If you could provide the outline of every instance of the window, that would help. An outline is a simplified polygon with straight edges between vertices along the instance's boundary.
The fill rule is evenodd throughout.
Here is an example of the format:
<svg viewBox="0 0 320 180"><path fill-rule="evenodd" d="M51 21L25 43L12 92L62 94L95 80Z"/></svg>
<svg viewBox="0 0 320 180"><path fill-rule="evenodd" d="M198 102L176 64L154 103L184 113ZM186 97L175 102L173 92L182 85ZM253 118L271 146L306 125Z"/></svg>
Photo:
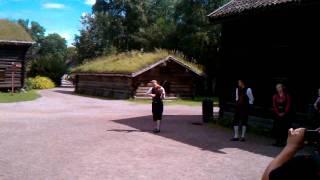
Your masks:
<svg viewBox="0 0 320 180"><path fill-rule="evenodd" d="M5 70L4 69L0 69L0 81L5 81Z"/></svg>

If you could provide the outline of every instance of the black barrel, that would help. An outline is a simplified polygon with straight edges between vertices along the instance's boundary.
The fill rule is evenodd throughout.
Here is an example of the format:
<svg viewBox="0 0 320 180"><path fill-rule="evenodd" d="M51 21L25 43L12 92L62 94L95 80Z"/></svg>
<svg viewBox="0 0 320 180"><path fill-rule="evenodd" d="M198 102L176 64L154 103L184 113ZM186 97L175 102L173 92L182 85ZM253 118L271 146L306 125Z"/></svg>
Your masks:
<svg viewBox="0 0 320 180"><path fill-rule="evenodd" d="M207 98L208 99L204 99L202 103L202 109L203 117L203 121L204 123L208 123L209 121L213 119L213 102L212 100Z"/></svg>

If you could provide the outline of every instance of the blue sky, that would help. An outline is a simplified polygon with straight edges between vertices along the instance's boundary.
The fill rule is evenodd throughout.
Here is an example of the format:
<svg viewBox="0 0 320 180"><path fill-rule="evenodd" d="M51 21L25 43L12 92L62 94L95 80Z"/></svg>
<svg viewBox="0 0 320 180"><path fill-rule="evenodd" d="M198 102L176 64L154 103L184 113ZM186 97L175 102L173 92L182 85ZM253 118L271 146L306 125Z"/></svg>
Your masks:
<svg viewBox="0 0 320 180"><path fill-rule="evenodd" d="M36 21L42 25L46 30L46 34L53 33L58 33L62 36L67 40L69 45L73 42L74 34L79 34L79 29L81 28L80 17L85 13L90 13L92 5L95 3L95 0L0 0L0 18L4 18L13 20L20 19L28 19L31 21Z"/></svg>

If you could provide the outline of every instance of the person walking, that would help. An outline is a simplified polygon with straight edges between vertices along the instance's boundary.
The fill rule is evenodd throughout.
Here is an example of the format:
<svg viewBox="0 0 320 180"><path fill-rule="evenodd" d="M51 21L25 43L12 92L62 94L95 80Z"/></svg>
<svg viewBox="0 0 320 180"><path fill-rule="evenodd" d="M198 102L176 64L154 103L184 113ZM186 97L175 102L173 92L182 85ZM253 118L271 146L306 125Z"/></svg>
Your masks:
<svg viewBox="0 0 320 180"><path fill-rule="evenodd" d="M234 133L234 137L230 140L233 141L240 141L244 142L247 128L247 124L249 115L249 110L251 105L253 105L254 101L254 97L251 88L246 87L244 80L238 80L238 86L236 89L236 104L234 118L233 123ZM241 136L239 139L239 127L241 127Z"/></svg>
<svg viewBox="0 0 320 180"><path fill-rule="evenodd" d="M277 93L273 96L273 110L275 117L273 125L273 132L275 139L275 143L272 145L277 146L284 146L286 143L288 129L289 129L291 125L290 120L291 106L291 97L287 92L285 86L280 83L276 85L276 89Z"/></svg>
<svg viewBox="0 0 320 180"><path fill-rule="evenodd" d="M152 107L153 121L156 122L156 126L153 132L156 133L160 133L161 124L163 112L164 107L163 104L163 100L165 97L165 90L161 85L160 87L159 83L155 80L150 81L150 82L152 86L148 91L146 94L152 97Z"/></svg>

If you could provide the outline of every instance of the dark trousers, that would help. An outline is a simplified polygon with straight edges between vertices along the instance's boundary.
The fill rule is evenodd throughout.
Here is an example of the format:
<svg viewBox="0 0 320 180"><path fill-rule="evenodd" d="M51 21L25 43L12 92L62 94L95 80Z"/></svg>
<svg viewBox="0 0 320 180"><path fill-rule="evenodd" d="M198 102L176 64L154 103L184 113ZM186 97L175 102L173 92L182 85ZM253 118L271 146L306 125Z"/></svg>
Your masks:
<svg viewBox="0 0 320 180"><path fill-rule="evenodd" d="M156 101L152 102L152 107L153 119L154 121L161 120L162 120L163 108L163 102L161 101Z"/></svg>
<svg viewBox="0 0 320 180"><path fill-rule="evenodd" d="M288 131L291 126L291 124L288 116L287 115L283 117L276 116L276 117L273 124L273 135L276 141L276 143L285 144L287 140L288 135Z"/></svg>
<svg viewBox="0 0 320 180"><path fill-rule="evenodd" d="M249 114L249 109L250 109L248 104L242 104L244 105L240 104L242 105L237 105L235 111L233 123L234 126L247 126Z"/></svg>
<svg viewBox="0 0 320 180"><path fill-rule="evenodd" d="M312 128L315 129L320 128L320 112L315 112L312 124Z"/></svg>

